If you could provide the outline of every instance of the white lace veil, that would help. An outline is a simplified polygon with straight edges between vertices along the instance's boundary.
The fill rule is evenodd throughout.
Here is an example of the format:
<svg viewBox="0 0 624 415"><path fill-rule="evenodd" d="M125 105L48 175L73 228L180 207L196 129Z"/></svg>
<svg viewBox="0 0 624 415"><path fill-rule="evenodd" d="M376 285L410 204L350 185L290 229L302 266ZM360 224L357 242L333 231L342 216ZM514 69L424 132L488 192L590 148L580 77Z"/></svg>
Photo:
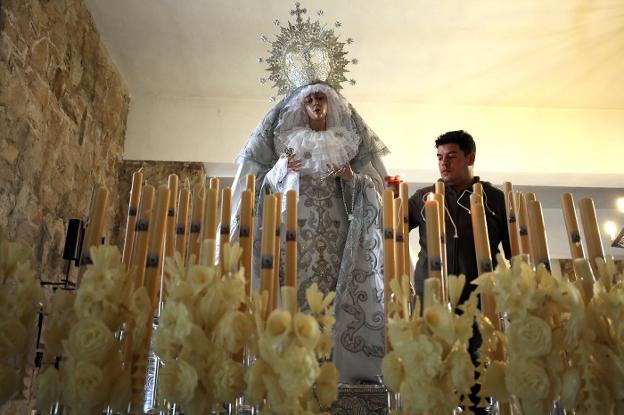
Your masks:
<svg viewBox="0 0 624 415"><path fill-rule="evenodd" d="M354 130L355 126L351 118L351 112L348 102L332 88L326 84L318 83L302 87L298 93L294 95L284 107L280 116L276 129L275 135L296 128L305 127L309 125L309 118L305 108L304 100L309 95L317 92L321 92L325 94L327 98L327 107L326 128L342 127L350 131Z"/></svg>

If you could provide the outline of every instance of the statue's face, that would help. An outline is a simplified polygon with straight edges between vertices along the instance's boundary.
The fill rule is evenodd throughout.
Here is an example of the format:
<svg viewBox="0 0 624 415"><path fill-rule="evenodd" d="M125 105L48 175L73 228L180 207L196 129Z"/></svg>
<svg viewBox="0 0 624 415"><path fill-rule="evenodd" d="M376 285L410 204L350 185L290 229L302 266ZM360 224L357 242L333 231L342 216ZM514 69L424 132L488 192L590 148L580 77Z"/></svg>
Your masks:
<svg viewBox="0 0 624 415"><path fill-rule="evenodd" d="M314 92L306 97L304 100L304 104L310 121L318 122L326 119L328 106L327 101L327 96L322 92Z"/></svg>

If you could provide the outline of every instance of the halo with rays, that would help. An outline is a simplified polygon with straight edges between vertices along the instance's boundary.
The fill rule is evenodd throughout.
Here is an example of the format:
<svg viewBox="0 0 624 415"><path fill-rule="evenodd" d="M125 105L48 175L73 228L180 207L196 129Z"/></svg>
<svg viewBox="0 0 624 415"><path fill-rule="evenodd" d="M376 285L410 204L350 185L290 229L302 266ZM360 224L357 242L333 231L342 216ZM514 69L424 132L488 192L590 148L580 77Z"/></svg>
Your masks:
<svg viewBox="0 0 624 415"><path fill-rule="evenodd" d="M262 41L271 43L270 55L266 60L270 74L268 78L278 90L278 95L285 94L298 87L317 81L322 81L337 89L342 89L341 83L348 81L354 86L355 80L346 77L348 63L357 64L357 58L350 61L346 58L347 53L344 49L345 45L353 43L351 37L342 43L332 29L328 28L317 20L312 22L309 17L304 21L302 15L307 13L307 9L301 7L298 1L290 14L297 16L294 24L289 21L285 27L276 19L273 24L281 28L274 41L270 42L266 35L261 36ZM268 79L262 78L260 83L265 84ZM335 27L340 27L341 23L335 21ZM323 12L319 10L317 16L322 16ZM258 58L259 63L265 62L262 58Z"/></svg>

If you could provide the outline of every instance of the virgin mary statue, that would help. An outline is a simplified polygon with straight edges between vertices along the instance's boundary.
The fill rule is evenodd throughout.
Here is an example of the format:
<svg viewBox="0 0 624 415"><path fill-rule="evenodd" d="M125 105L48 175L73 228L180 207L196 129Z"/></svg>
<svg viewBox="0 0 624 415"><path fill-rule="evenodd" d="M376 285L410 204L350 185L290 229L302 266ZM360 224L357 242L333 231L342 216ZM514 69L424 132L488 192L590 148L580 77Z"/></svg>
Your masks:
<svg viewBox="0 0 624 415"><path fill-rule="evenodd" d="M258 227L261 222L263 198L266 194L280 192L285 196L288 190L296 190L298 194L298 303L304 311L308 306L304 291L315 282L323 292L336 291L333 362L339 370L342 383L378 382L381 374L380 365L384 354L383 255L382 248L380 196L387 173L380 157L388 153L388 149L364 122L357 112L331 84L315 80L295 88L271 110L257 126L236 159L239 168L234 182L233 197L234 214L232 234L237 235L240 201L247 174L256 175L255 221ZM255 230L253 284L258 287L261 230Z"/></svg>

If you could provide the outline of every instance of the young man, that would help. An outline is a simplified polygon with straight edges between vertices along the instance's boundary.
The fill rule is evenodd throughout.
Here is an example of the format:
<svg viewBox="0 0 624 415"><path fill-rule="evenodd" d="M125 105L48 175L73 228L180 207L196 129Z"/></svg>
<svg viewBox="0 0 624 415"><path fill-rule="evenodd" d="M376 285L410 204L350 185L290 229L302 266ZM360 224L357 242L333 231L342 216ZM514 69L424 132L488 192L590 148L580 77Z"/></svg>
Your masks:
<svg viewBox="0 0 624 415"><path fill-rule="evenodd" d="M446 231L447 275L456 275L465 274L466 284L460 298L460 303L466 301L474 288L470 283L478 274L470 211L470 197L474 183L481 182L484 193L484 199L491 254L495 265L496 255L499 251L498 246L502 243L506 257L510 259L511 253L507 224L504 193L487 182L482 182L473 172L476 153L476 146L472 136L463 130L446 132L435 140L437 151L438 165L441 177L445 184ZM424 214L424 203L429 193L434 192L434 185L417 190L409 200L409 229L419 228L421 248L414 275L416 294L422 297L424 280L428 277L426 234L426 220ZM470 341L469 349L474 363L478 359L477 351L481 343L481 338L475 325L474 334ZM479 388L475 386L470 396L473 405L470 409L478 415L487 413L485 409L476 407L479 399L476 394Z"/></svg>
<svg viewBox="0 0 624 415"><path fill-rule="evenodd" d="M496 255L499 251L498 247L501 242L507 259L511 254L506 217L505 201L503 192L473 174L473 170L476 154L476 145L471 135L462 130L445 133L436 139L435 144L437 151L438 165L441 177L445 184L447 270L449 275L466 275L466 284L460 302L465 301L474 287L469 283L478 275L470 212L470 198L473 183L481 182L484 190L484 201L492 259L495 261ZM429 193L434 192L434 185L417 190L409 199L409 229L419 228L421 248L415 270L415 287L417 295L422 295L424 281L428 276L427 262L426 223L424 213L424 203Z"/></svg>

